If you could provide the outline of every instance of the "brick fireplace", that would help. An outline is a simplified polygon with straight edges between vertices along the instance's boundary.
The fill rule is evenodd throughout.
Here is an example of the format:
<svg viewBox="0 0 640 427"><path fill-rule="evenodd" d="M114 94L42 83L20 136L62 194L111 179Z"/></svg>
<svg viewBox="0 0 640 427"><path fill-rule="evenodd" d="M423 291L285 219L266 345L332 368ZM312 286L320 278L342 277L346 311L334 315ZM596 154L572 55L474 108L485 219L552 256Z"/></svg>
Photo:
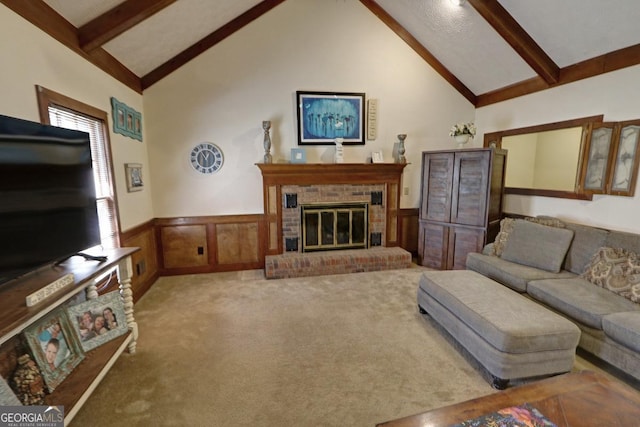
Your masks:
<svg viewBox="0 0 640 427"><path fill-rule="evenodd" d="M319 270L328 274L327 265L348 264L341 267L342 272L378 269L398 264L387 260L394 259L411 260L410 254L397 247L399 243L399 222L398 217L402 171L406 165L393 163L375 164L257 164L262 173L265 220L267 235L266 265L283 264L303 275L314 269L311 264L316 263ZM343 248L340 243L329 245L312 245L312 250L304 249L302 238L309 237L304 232L302 209L315 207L325 211L326 225L332 217L336 227L338 221L353 223L353 213L345 213L340 206L367 211L363 244L353 244L353 236L349 237L351 243ZM280 271L272 277L294 277L294 273ZM317 238L322 242L324 232L320 224ZM332 233L341 233L338 228L332 228ZM394 249L385 254L384 248ZM343 236L340 241L334 234L337 242L346 240ZM347 261L348 257L354 257L355 261ZM325 249L330 249L325 255L321 255ZM316 218L321 221L322 214Z"/></svg>
<svg viewBox="0 0 640 427"><path fill-rule="evenodd" d="M381 246L385 236L386 214L386 207L383 201L386 190L385 186L381 184L331 184L329 185L286 185L282 187L284 203L282 209L282 234L285 252L306 252L316 250L327 250L343 248L365 248L377 246ZM362 225L363 239L354 243L351 235L338 239L337 230L333 232L334 245L328 242L330 222L337 228L341 219L344 226L348 215L351 219L348 224L353 230L355 210L355 220L360 217L359 213L363 212ZM305 232L305 222L315 221L313 212L318 212L318 224L321 240L315 245L309 245L304 239L313 238L313 231ZM326 244L322 244L322 237L324 237ZM350 243L345 243L348 237Z"/></svg>

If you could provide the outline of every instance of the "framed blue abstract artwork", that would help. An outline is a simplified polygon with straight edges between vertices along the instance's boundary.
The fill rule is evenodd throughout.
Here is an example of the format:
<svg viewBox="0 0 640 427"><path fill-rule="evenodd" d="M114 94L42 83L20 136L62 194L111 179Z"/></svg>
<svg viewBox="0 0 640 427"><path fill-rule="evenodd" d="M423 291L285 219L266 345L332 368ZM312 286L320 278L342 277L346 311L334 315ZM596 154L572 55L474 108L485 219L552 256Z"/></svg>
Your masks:
<svg viewBox="0 0 640 427"><path fill-rule="evenodd" d="M343 138L343 145L364 145L365 120L364 115L365 93L310 92L296 91L298 128L298 145L334 145L335 138Z"/></svg>

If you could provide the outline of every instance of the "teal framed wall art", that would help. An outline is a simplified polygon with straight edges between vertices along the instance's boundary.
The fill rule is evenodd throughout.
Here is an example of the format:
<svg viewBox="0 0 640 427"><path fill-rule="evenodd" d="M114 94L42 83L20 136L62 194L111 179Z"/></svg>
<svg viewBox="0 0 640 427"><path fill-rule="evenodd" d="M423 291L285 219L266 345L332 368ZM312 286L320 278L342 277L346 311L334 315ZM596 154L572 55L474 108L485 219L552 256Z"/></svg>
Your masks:
<svg viewBox="0 0 640 427"><path fill-rule="evenodd" d="M137 140L142 141L142 120L141 113L112 97L111 99L112 109L113 129L114 133L118 133Z"/></svg>

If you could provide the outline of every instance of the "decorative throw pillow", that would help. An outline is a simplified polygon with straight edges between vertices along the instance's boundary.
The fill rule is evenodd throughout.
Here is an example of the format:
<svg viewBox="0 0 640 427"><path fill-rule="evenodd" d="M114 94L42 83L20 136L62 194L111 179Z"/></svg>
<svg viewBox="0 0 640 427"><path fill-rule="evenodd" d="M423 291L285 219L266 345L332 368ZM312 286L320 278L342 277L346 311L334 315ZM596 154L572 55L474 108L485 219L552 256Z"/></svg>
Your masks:
<svg viewBox="0 0 640 427"><path fill-rule="evenodd" d="M632 301L640 304L640 258L637 254L632 252L629 256L628 261L628 272L627 270L628 281L630 285L630 288L628 292L625 296Z"/></svg>
<svg viewBox="0 0 640 427"><path fill-rule="evenodd" d="M563 228L551 227L524 220L517 219L501 256L502 259L520 264L556 273L560 272L565 257L574 235L574 231Z"/></svg>
<svg viewBox="0 0 640 427"><path fill-rule="evenodd" d="M565 223L558 219L553 217L547 216L540 216L536 217L528 217L524 219L532 222L539 224L557 228L566 228Z"/></svg>
<svg viewBox="0 0 640 427"><path fill-rule="evenodd" d="M515 219L511 218L505 218L500 221L500 232L496 236L493 246L494 251L493 255L497 256L501 256L507 241L509 235L513 229Z"/></svg>
<svg viewBox="0 0 640 427"><path fill-rule="evenodd" d="M509 236L513 230L515 222L515 218L505 218L500 221L500 231L496 236L493 246L493 255L500 257L504 250ZM524 217L525 220L543 225L559 228L565 228L565 224L563 222L556 218L545 216L538 217Z"/></svg>
<svg viewBox="0 0 640 427"><path fill-rule="evenodd" d="M640 303L640 260L637 254L633 253L621 248L601 247L592 258L581 277L596 285L622 296L636 303Z"/></svg>

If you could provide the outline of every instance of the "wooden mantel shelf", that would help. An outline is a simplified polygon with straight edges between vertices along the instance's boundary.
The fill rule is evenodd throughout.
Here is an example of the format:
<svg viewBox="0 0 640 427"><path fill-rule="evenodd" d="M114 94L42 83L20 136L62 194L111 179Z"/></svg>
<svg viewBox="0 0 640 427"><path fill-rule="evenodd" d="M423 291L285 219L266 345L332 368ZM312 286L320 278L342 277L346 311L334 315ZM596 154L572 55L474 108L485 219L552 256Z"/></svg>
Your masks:
<svg viewBox="0 0 640 427"><path fill-rule="evenodd" d="M327 164L323 163L303 164L277 163L271 164L258 163L257 165L261 170L265 184L286 184L309 185L359 183L381 183L397 180L407 164L395 163L341 163Z"/></svg>

